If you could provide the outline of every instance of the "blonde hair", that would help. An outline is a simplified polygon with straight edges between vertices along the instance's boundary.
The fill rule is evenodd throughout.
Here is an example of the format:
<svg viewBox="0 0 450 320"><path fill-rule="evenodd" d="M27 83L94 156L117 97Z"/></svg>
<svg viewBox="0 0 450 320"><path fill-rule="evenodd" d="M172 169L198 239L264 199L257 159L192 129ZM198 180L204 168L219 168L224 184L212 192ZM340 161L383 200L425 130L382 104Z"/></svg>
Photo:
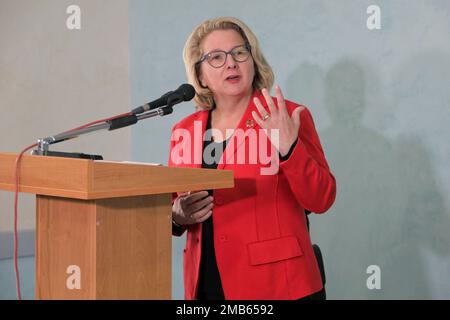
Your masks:
<svg viewBox="0 0 450 320"><path fill-rule="evenodd" d="M220 17L213 19L204 21L194 29L186 41L183 52L183 57L185 65L188 82L194 86L196 93L194 100L198 109L208 110L213 108L215 104L213 97L213 93L207 88L202 86L198 78L200 69L197 63L201 58L203 54L200 47L202 40L211 32L217 30L235 30L241 35L245 42L249 44L254 64L255 74L252 86L255 89L261 90L263 88L270 90L274 82L274 75L272 69L267 62L261 51L257 38L247 25L238 19L233 17Z"/></svg>

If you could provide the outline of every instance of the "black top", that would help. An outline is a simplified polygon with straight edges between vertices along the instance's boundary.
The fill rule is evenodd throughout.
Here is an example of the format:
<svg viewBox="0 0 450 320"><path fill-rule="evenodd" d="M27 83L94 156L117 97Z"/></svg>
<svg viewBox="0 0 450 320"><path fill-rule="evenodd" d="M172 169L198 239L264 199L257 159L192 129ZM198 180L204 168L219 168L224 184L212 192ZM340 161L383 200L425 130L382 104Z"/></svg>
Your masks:
<svg viewBox="0 0 450 320"><path fill-rule="evenodd" d="M216 260L214 245L213 222L212 216L203 222L202 231L202 242L200 267L197 299L202 300L223 300L225 299L220 276ZM217 169L217 167L228 140L219 143L213 142L210 134L205 137L203 145L202 168L211 169ZM288 154L283 157L280 154L280 161L284 161L288 159L298 141L296 140L291 147ZM211 129L211 110L209 113L205 130ZM207 148L212 151L205 154L205 149ZM209 195L213 195L213 190L208 190Z"/></svg>
<svg viewBox="0 0 450 320"><path fill-rule="evenodd" d="M213 225L213 220L211 215L208 219L203 222L202 231L202 246L198 290L198 299L207 300L224 300L224 295L219 272L216 261L214 246ZM217 167L228 140L218 143L212 141L212 137L210 135L205 137L203 147L202 168L211 169L217 169ZM209 112L208 118L205 130L211 129L211 112ZM211 150L210 154L205 154L205 149ZM208 190L209 195L213 195L213 190Z"/></svg>

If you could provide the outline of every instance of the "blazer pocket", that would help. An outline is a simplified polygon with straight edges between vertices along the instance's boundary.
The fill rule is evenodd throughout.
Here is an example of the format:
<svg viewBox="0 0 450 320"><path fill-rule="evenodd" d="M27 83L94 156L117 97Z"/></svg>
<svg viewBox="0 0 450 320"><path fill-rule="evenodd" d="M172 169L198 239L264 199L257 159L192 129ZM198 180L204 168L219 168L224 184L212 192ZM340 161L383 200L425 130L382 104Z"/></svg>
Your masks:
<svg viewBox="0 0 450 320"><path fill-rule="evenodd" d="M249 257L249 261L250 265L258 265L270 263L284 260L296 257L302 256L303 252L295 236L288 236L274 239L261 241L250 243L247 246Z"/></svg>

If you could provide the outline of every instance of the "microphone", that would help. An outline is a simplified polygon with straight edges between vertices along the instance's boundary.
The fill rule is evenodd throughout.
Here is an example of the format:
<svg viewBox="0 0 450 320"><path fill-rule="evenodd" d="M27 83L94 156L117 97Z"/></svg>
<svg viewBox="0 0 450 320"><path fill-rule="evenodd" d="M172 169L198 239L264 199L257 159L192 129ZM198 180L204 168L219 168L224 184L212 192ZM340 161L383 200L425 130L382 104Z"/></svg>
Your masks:
<svg viewBox="0 0 450 320"><path fill-rule="evenodd" d="M136 108L132 110L132 113L136 115L156 108L162 107L167 105L172 106L181 102L186 101L190 101L195 95L195 90L193 86L189 84L183 84L174 91L170 91L166 93L159 98L142 106Z"/></svg>

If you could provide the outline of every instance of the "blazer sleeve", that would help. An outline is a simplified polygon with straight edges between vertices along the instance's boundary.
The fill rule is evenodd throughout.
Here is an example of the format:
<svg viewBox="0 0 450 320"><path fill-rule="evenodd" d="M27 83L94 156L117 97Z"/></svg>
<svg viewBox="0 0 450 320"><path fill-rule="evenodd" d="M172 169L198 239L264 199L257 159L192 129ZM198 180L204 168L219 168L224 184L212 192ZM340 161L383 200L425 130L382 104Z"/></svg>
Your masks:
<svg viewBox="0 0 450 320"><path fill-rule="evenodd" d="M171 158L172 151L175 145L175 141L172 140L173 132L174 131L176 127L175 125L172 129L171 134L170 144L168 162L168 166L170 167L174 167L176 166L173 161L172 156ZM186 231L186 227L184 226L177 226L172 223L172 235L175 236L182 236L185 231ZM172 192L172 205L178 195L175 191L173 194Z"/></svg>
<svg viewBox="0 0 450 320"><path fill-rule="evenodd" d="M306 107L300 114L300 126L298 140L292 152L287 160L280 162L280 169L287 179L290 187L296 199L302 207L316 213L324 213L331 207L335 200L336 194L336 181L328 166L310 111Z"/></svg>

